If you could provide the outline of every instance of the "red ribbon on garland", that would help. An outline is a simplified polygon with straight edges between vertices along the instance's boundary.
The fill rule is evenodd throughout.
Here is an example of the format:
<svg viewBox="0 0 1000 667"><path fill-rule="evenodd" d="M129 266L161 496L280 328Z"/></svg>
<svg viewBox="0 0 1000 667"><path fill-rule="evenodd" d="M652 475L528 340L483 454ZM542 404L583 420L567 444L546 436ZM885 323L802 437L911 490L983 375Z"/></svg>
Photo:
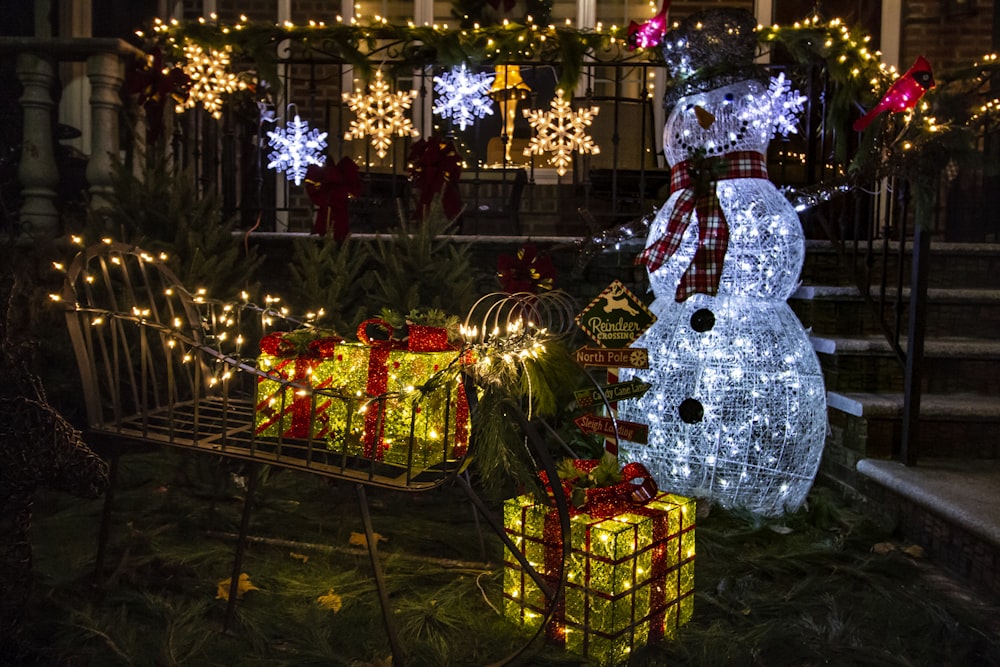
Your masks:
<svg viewBox="0 0 1000 667"><path fill-rule="evenodd" d="M178 104L182 104L188 99L191 80L180 67L174 66L168 69L164 64L164 55L162 49L156 48L147 57L134 59L126 73L123 88L123 93L137 95L136 103L145 110L147 125L146 142L152 146L162 134L164 127L164 112L167 102L171 100Z"/></svg>
<svg viewBox="0 0 1000 667"><path fill-rule="evenodd" d="M305 177L305 190L312 203L318 207L311 234L326 235L332 228L332 235L336 241L343 241L349 234L349 215L348 200L352 197L360 197L364 193L358 166L351 158L345 156L337 163L328 162L322 166L310 165L307 169Z"/></svg>
<svg viewBox="0 0 1000 667"><path fill-rule="evenodd" d="M449 220L457 218L462 213L462 201L458 186L461 174L461 158L453 141L444 139L435 135L427 139L422 139L412 144L408 159L410 180L416 185L419 195L415 217L419 221L425 217L435 196L440 195L444 212Z"/></svg>
<svg viewBox="0 0 1000 667"><path fill-rule="evenodd" d="M680 303L694 293L717 294L729 238L728 225L717 194L717 181L741 178L768 179L764 155L753 151L736 151L720 156L680 162L671 169L671 194L681 191L681 195L675 202L664 234L642 252L636 260L636 264L645 264L649 272L657 270L677 251L688 227L697 215L699 241L693 260L682 276L674 299Z"/></svg>

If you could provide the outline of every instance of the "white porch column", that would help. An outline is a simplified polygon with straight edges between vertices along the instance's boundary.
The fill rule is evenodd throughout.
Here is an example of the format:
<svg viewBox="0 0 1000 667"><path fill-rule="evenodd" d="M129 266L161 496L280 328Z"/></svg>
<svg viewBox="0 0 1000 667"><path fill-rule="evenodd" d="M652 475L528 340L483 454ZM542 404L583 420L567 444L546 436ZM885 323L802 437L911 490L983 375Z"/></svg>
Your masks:
<svg viewBox="0 0 1000 667"><path fill-rule="evenodd" d="M54 79L54 65L49 59L30 53L21 53L17 58L16 72L24 90L20 100L23 111L23 137L21 158L18 175L22 188L23 201L20 213L21 236L33 238L53 238L59 234L59 218L54 202L56 196L55 187L58 182L58 172L54 157L52 131L54 102L50 92Z"/></svg>
<svg viewBox="0 0 1000 667"><path fill-rule="evenodd" d="M120 57L112 53L99 53L89 57L87 61L87 74L91 84L92 149L86 171L92 208L99 209L106 205L112 186L112 165L119 156L118 116L121 102L118 92L124 80L124 66Z"/></svg>

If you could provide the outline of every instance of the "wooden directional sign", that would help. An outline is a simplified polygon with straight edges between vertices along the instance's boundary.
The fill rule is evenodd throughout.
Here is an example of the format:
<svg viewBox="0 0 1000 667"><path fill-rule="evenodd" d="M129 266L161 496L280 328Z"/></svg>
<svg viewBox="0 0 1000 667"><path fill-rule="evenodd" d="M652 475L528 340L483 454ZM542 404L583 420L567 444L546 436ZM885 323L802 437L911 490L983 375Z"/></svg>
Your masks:
<svg viewBox="0 0 1000 667"><path fill-rule="evenodd" d="M648 351L643 348L628 348L618 349L582 347L575 351L575 359L580 365L613 368L648 368Z"/></svg>
<svg viewBox="0 0 1000 667"><path fill-rule="evenodd" d="M614 348L623 348L628 346L638 338L657 319L641 300L616 279L576 316L575 320L578 326L601 347Z"/></svg>
<svg viewBox="0 0 1000 667"><path fill-rule="evenodd" d="M590 412L575 419L575 424L585 433L596 433L609 437L615 437L614 421L608 417L596 416ZM618 436L622 439L641 444L648 444L648 425L629 421L617 420Z"/></svg>
<svg viewBox="0 0 1000 667"><path fill-rule="evenodd" d="M637 379L633 379L626 382L618 383L605 386L600 389L583 389L575 392L575 396L578 406L585 408L590 407L596 404L603 404L602 393L612 403L619 401L641 397L652 385Z"/></svg>

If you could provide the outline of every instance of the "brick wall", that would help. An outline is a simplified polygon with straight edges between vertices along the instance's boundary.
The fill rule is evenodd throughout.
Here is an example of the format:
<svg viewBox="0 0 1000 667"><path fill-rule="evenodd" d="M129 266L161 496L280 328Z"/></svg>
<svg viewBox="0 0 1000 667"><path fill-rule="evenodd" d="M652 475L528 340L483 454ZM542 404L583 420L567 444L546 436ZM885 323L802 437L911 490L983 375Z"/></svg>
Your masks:
<svg viewBox="0 0 1000 667"><path fill-rule="evenodd" d="M911 0L904 4L901 20L901 67L907 67L920 55L925 56L938 71L961 65L965 65L989 52L992 39L992 25L994 0L978 0L975 4L977 9L971 14L949 16L945 12L945 3L940 0Z"/></svg>

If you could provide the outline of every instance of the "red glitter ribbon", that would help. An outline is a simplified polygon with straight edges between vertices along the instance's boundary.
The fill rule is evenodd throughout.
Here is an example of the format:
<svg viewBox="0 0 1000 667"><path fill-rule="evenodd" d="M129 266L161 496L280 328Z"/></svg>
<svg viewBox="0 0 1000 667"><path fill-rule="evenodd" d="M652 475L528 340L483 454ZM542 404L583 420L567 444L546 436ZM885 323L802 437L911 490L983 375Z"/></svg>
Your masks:
<svg viewBox="0 0 1000 667"><path fill-rule="evenodd" d="M594 519L593 524L625 512L651 518L652 522L652 537L650 575L647 584L650 590L648 617L651 626L648 641L652 643L662 638L665 634L668 599L664 580L671 567L667 558L666 543L670 535L669 514L661 510L650 508L643 505L630 504L626 509L598 516L589 511L584 514ZM555 590L558 583L558 574L564 566L561 524L557 511L553 509L544 516L543 531L544 554L542 578ZM546 639L565 646L565 596L557 600L552 620L546 627ZM582 586L591 589L590 572L587 568ZM570 514L576 516L584 513L570 507ZM585 640L584 652L586 653L589 634ZM637 614L637 622L645 619L642 615ZM527 519L522 514L522 525ZM589 551L589 543L583 547ZM585 532L589 536L589 525Z"/></svg>
<svg viewBox="0 0 1000 667"><path fill-rule="evenodd" d="M270 373L282 379L273 381L278 385L278 392L296 389L283 384L289 381L297 385L306 385L315 390L330 386L333 378L328 378L318 384L313 383L314 376L312 372L318 363L334 356L336 345L342 341L338 338L323 337L309 342L306 353L301 353L298 346L286 338L285 334L279 332L266 335L260 342L261 352L278 357L288 357L276 363ZM258 401L256 408L258 413L271 414L255 428L258 435L274 425L291 417L290 425L281 435L286 438L308 438L315 422L322 425L311 434L315 438L325 437L329 429L326 414L332 402L330 398L316 397L315 412L313 406L313 392L301 397L293 390L292 399L276 410L271 405L271 396ZM259 378L258 384L269 381L265 378Z"/></svg>
<svg viewBox="0 0 1000 667"><path fill-rule="evenodd" d="M367 381L365 390L368 397L373 400L369 402L365 415L363 443L363 456L382 461L387 446L384 440L384 422L385 418L384 399L380 399L388 390L388 361L395 344L392 338L393 328L387 321L377 318L372 318L361 323L357 330L357 338L370 348L369 355ZM369 327L377 327L387 333L387 340L378 340L370 337L368 331Z"/></svg>
<svg viewBox="0 0 1000 667"><path fill-rule="evenodd" d="M575 506L571 500L577 478L561 480L560 488L566 498L572 514L584 513L597 518L606 518L629 511L646 504L658 493L658 487L650 472L643 464L634 462L625 465L621 470L622 481L612 485L585 489L586 501L582 506ZM601 462L597 459L574 459L573 463L583 476L595 469ZM547 492L551 495L554 490L543 470L539 475Z"/></svg>
<svg viewBox="0 0 1000 667"><path fill-rule="evenodd" d="M697 214L699 236L698 247L691 263L682 276L674 299L680 303L694 293L717 294L729 238L728 226L717 193L717 181L741 178L768 179L764 155L753 151L735 151L721 156L681 162L671 169L671 193L682 191L676 201L664 234L640 254L635 263L645 264L650 272L657 270L678 250L686 230Z"/></svg>
<svg viewBox="0 0 1000 667"><path fill-rule="evenodd" d="M324 235L331 231L334 239L342 242L349 234L349 213L348 200L352 197L360 197L364 193L358 166L351 158L345 156L335 165L328 161L324 166L312 165L308 167L305 177L305 189L312 203L318 207L312 230L313 234Z"/></svg>

